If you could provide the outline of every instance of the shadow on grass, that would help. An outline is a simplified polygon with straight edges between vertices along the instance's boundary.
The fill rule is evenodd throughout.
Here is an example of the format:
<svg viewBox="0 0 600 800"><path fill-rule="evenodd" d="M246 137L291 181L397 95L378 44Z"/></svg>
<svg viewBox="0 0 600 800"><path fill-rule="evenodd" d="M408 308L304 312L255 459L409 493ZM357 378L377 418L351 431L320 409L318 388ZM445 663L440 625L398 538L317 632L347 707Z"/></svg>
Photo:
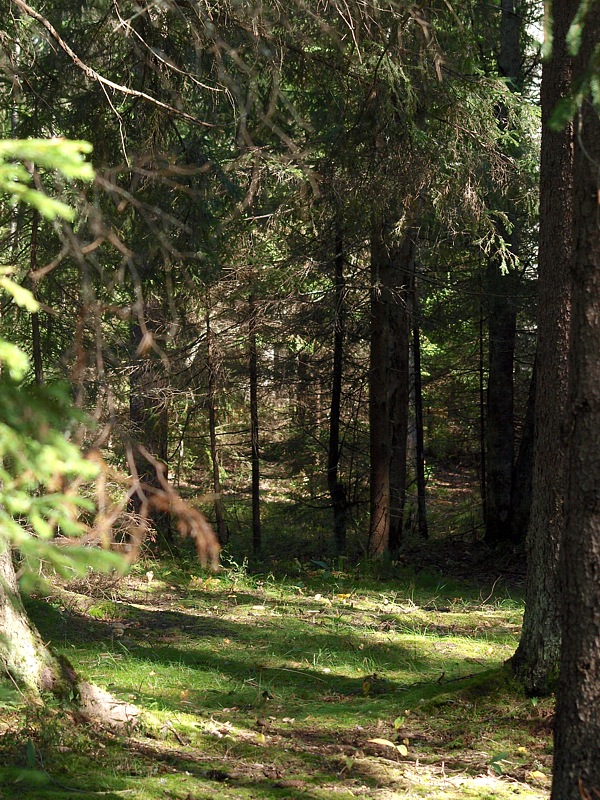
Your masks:
<svg viewBox="0 0 600 800"><path fill-rule="evenodd" d="M75 611L62 610L48 603L30 602L30 613L45 634L54 641L76 649L67 651L83 661L113 655L123 661L116 671L112 668L110 691L147 708L169 713L190 712L190 703L181 699L181 685L193 692L195 713L208 715L233 707L241 713L270 714L277 706L302 719L310 717L313 722L338 720L340 725L364 721L367 725L372 717L395 715L394 708L410 705L453 689L455 684L435 681L445 672L448 676L485 669L485 664L475 668L432 651L420 652L414 645L395 642L372 642L365 645L363 635L336 632L295 619L260 617L250 622L233 622L212 616L170 611L149 611L129 606L124 607L130 624L125 641L114 637L112 623L87 617ZM347 676L341 664L345 658L348 672L373 672L373 664L380 671L407 672L407 680L380 678L365 690L365 677ZM161 677L150 680L146 677L159 667L179 667L178 685L161 684ZM331 655L331 668L305 666L293 660L311 653Z"/></svg>
<svg viewBox="0 0 600 800"><path fill-rule="evenodd" d="M302 610L316 606L307 596L280 599L226 586L221 591L183 590L180 596L144 597L154 608L140 608L124 600L105 611L113 620L93 618L85 613L48 602L28 601L28 609L45 636L66 650L84 674L87 669L112 692L146 708L161 726L166 718L168 742L129 737L121 741L123 763L144 759L139 772L123 772L124 786L140 788L139 798L185 797L230 800L318 800L331 796L350 798L358 785L372 791L389 790L394 780L401 786L399 751L373 743L370 739L401 741L406 734L412 759L440 753L447 757L487 693L509 691L487 668L493 659L465 659L469 644L458 640L465 632L483 653L482 642L506 645L508 629L503 625L470 629L468 610L456 626L442 609L417 609L420 614L385 614L371 610L319 606L319 616L312 622ZM40 795L23 793L24 800L61 797L48 785ZM402 734L394 722L406 713L409 727ZM198 602L187 611L180 610L182 595L186 603ZM97 782L101 783L101 771L109 765L96 766ZM115 795L117 785L107 780L107 789ZM477 768L488 769L483 753Z"/></svg>
<svg viewBox="0 0 600 800"><path fill-rule="evenodd" d="M57 779L49 772L9 765L0 767L0 800L47 800L63 800L67 797L76 796L84 800L101 796L107 800L119 800L123 792L127 791L129 784L124 778L104 775L99 779L88 774L84 777L70 775L63 779Z"/></svg>

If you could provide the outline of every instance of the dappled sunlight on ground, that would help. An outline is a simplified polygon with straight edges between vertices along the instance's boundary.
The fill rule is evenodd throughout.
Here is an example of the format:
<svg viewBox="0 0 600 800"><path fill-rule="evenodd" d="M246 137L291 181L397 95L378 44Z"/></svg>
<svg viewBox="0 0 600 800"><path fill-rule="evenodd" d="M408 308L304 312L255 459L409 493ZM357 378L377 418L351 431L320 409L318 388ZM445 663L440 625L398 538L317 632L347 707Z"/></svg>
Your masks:
<svg viewBox="0 0 600 800"><path fill-rule="evenodd" d="M363 797L369 800L548 797L551 764L550 701L536 703L524 697L500 667L517 645L522 609L519 600L499 591L489 598L477 587L450 585L413 574L407 580L363 582L355 576L314 571L285 580L250 574L241 569L214 575L155 568L149 578L139 566L134 575L117 583L96 579L67 586L31 608L45 635L53 640L85 675L121 699L142 708L143 724L117 741L107 732L80 730L77 751L104 754L94 768L95 788L105 790L110 774L134 800L215 800L321 800ZM27 734L38 739L50 774L77 775L71 741L76 729L66 731L58 724L47 742L43 729ZM19 790L24 800L39 800L23 783ZM15 728L5 742L19 739Z"/></svg>

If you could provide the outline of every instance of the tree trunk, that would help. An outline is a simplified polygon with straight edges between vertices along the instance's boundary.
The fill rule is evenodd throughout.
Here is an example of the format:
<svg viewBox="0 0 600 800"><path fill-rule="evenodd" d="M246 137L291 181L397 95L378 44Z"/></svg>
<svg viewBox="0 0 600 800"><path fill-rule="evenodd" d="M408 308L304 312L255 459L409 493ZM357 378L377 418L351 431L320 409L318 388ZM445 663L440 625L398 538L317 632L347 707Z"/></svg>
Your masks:
<svg viewBox="0 0 600 800"><path fill-rule="evenodd" d="M75 690L75 674L68 664L50 651L29 619L22 602L18 588L10 549L5 549L0 552L0 663L2 672L10 678L12 684L22 691L29 698L38 698L44 692L48 691L62 697L69 697Z"/></svg>
<svg viewBox="0 0 600 800"><path fill-rule="evenodd" d="M11 552L8 548L0 551L0 673L7 677L11 686L17 689L28 702L40 703L44 693L51 693L64 704L73 702L82 716L106 726L130 730L140 715L139 709L130 704L116 699L107 692L94 685L80 680L67 659L54 653L44 641L26 613L19 592Z"/></svg>
<svg viewBox="0 0 600 800"><path fill-rule="evenodd" d="M336 557L345 554L346 548L347 511L348 511L346 490L339 478L341 408L346 315L345 304L344 253L342 235L338 232L336 239L336 249L334 262L335 272L335 312L333 342L333 369L331 387L331 401L329 419L328 461L327 478L328 486L333 512L334 548Z"/></svg>
<svg viewBox="0 0 600 800"><path fill-rule="evenodd" d="M380 216L376 216L372 228L371 251L371 269L372 273L371 300L370 399L369 405L371 473L371 500L370 555L378 556L387 551L396 552L401 545L406 490L409 393L410 277L414 268L415 246L411 233L405 234L400 246L393 241L393 226Z"/></svg>
<svg viewBox="0 0 600 800"><path fill-rule="evenodd" d="M228 537L223 512L223 505L221 492L219 451L217 443L216 376L212 330L210 320L210 297L207 291L205 319L206 324L207 358L208 388L207 398L209 425L210 448L213 478L214 506L217 534L220 545L226 544Z"/></svg>
<svg viewBox="0 0 600 800"><path fill-rule="evenodd" d="M487 277L487 289L489 297L488 329L489 333L489 364L486 427L486 496L485 541L491 545L510 540L512 531L510 516L512 504L514 448L514 405L513 376L517 313L514 269L508 264L508 272L504 272L498 257L489 260ZM506 78L510 91L518 91L522 80L522 57L521 41L522 17L519 0L501 0L500 52L498 62L499 73ZM500 231L513 258L519 257L518 237L519 222L509 206L507 213L512 224L512 232ZM501 128L508 129L510 125L506 108L501 106L498 111Z"/></svg>
<svg viewBox="0 0 600 800"><path fill-rule="evenodd" d="M409 357L411 326L411 285L415 267L416 247L413 231L409 230L404 236L401 245L388 244L388 261L386 271L390 344L388 374L389 378L391 450L390 479L390 519L389 550L393 554L398 552L402 542L407 480L407 444L409 424L410 384L410 362Z"/></svg>
<svg viewBox="0 0 600 800"><path fill-rule="evenodd" d="M38 312L31 313L32 339L32 350L34 369L35 381L38 386L44 385L44 376L40 330L40 321ZM34 209L32 215L32 226L30 246L30 270L32 274L37 270L38 264L37 258L38 238L40 216L38 211Z"/></svg>
<svg viewBox="0 0 600 800"><path fill-rule="evenodd" d="M573 131L571 124L559 131L551 129L549 122L558 102L569 92L571 83L571 60L567 54L565 39L571 19L566 2L555 7L553 23L553 51L550 59L544 63L541 88L542 124L540 183L540 222L538 296L538 324L536 362L536 414L531 516L527 536L527 576L525 612L520 643L510 663L528 695L545 695L554 690L558 672L560 637L557 574L560 541L563 527L563 506L566 477L566 448L563 431L564 417L567 406L570 309L573 205L572 147Z"/></svg>
<svg viewBox="0 0 600 800"><path fill-rule="evenodd" d="M380 556L388 551L390 528L390 468L391 452L390 405L388 382L388 364L389 342L387 303L387 290L384 278L385 266L388 256L385 245L382 218L376 215L372 223L371 238L371 277L369 399L370 461L370 510L369 555Z"/></svg>
<svg viewBox="0 0 600 800"><path fill-rule="evenodd" d="M486 504L485 541L492 545L510 539L510 518L514 452L514 418L513 371L516 325L516 305L513 295L513 283L511 274L502 274L499 264L494 259L489 265L487 287L489 295L489 365L487 395L486 434Z"/></svg>
<svg viewBox="0 0 600 800"><path fill-rule="evenodd" d="M419 321L418 290L415 270L412 281L413 285L412 289L413 299L412 305L413 325L414 397L416 446L415 461L417 492L417 528L420 538L428 539L428 529L426 507L425 455L424 442L423 408L422 385L420 332Z"/></svg>
<svg viewBox="0 0 600 800"><path fill-rule="evenodd" d="M257 339L256 340L257 314L255 295L251 292L248 299L249 321L248 339L249 343L250 412L251 434L251 474L252 514L252 535L253 551L255 555L260 554L262 545L261 536L260 501L260 462L259 439L258 390Z"/></svg>
<svg viewBox="0 0 600 800"><path fill-rule="evenodd" d="M522 544L525 540L531 512L532 494L533 464L533 451L535 426L536 366L534 362L528 397L526 411L518 454L514 470L513 489L511 497L511 542L518 544Z"/></svg>
<svg viewBox="0 0 600 800"><path fill-rule="evenodd" d="M487 475L486 452L486 399L485 388L486 384L485 379L485 346L484 335L485 323L484 314L483 297L480 297L479 308L479 354L478 373L479 407L479 445L480 463L479 465L480 473L479 477L482 515L484 522L487 520L487 504L486 497Z"/></svg>
<svg viewBox="0 0 600 800"><path fill-rule="evenodd" d="M163 316L161 302L158 298L150 296L145 303L143 320L133 322L131 326L131 344L133 355L130 374L130 415L131 433L136 471L140 483L159 488L168 477L168 400L166 393L165 366L155 348L162 338ZM175 544L170 515L166 512L152 509L149 517L157 536L157 546L171 547ZM162 476L158 475L156 469L139 451L136 445L142 445L162 466ZM133 498L134 507L138 512L144 503L138 493Z"/></svg>
<svg viewBox="0 0 600 800"><path fill-rule="evenodd" d="M600 439L600 232L598 221L598 165L600 161L600 121L596 96L587 96L581 101L575 122L573 183L574 187L574 234L572 268L572 319L569 361L570 379L568 425L570 448L568 456L564 535L562 540L559 571L562 643L555 729L553 800L578 800L600 796L600 713L600 583L599 576L600 554L600 457L598 447ZM580 87L584 80L595 79L597 44L600 38L600 5L593 3L587 8L579 52L573 62L573 85ZM554 14L572 12L573 2L555 3ZM575 10L580 4L574 0Z"/></svg>

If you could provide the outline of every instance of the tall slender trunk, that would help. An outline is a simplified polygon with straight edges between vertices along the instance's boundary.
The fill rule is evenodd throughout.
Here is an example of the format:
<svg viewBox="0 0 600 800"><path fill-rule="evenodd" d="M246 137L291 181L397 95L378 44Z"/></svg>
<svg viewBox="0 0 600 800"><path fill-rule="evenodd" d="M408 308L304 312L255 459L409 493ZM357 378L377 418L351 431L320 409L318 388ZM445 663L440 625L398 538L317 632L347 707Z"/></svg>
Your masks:
<svg viewBox="0 0 600 800"><path fill-rule="evenodd" d="M259 439L258 388L257 341L256 333L258 317L255 294L251 291L248 298L249 321L248 326L250 397L251 449L251 470L252 474L251 481L252 507L252 537L253 551L255 555L259 554L262 546L261 533L260 502L260 462Z"/></svg>
<svg viewBox="0 0 600 800"><path fill-rule="evenodd" d="M417 493L417 528L419 535L423 538L428 538L428 529L426 507L425 454L424 441L423 400L422 391L421 352L419 317L418 289L415 266L412 283L413 300L412 305L413 323L412 327L413 341L414 391L414 401L416 445L415 461Z"/></svg>
<svg viewBox="0 0 600 800"><path fill-rule="evenodd" d="M159 488L168 477L168 399L166 391L165 366L147 338L151 337L156 342L160 341L164 324L162 305L158 298L150 296L146 300L143 319L132 322L130 330L132 357L129 382L130 395L129 400L131 435L136 470L140 483ZM170 513L153 509L150 513L150 519L157 536L157 546L173 547L174 539ZM141 445L159 462L162 475L158 475L156 469L141 453L136 445ZM132 499L135 510L140 511L143 505L143 485L139 494L134 494Z"/></svg>
<svg viewBox="0 0 600 800"><path fill-rule="evenodd" d="M479 404L479 450L480 490L482 514L483 520L487 520L487 503L486 496L487 474L486 451L486 398L485 389L486 383L484 330L485 324L483 298L480 298L479 309L479 353L478 376Z"/></svg>
<svg viewBox="0 0 600 800"><path fill-rule="evenodd" d="M568 362L571 292L570 268L573 243L573 180L572 167L573 128L571 123L558 132L550 127L550 119L559 101L570 92L572 67L565 40L577 3L563 0L555 7L553 21L553 52L543 66L541 90L542 120L538 294L538 325L536 359L536 420L534 440L534 469L532 479L532 506L527 538L527 575L525 612L519 647L510 662L517 677L530 695L544 695L553 691L557 680L560 644L559 606L557 576L560 542L564 518L564 497L566 478L566 446L563 429L568 389Z"/></svg>
<svg viewBox="0 0 600 800"><path fill-rule="evenodd" d="M490 544L511 540L511 518L514 450L514 400L513 377L517 314L515 270L509 265L508 272L504 273L499 258L492 258L489 263L487 272L489 351L489 363L486 432L487 457L485 539ZM511 91L519 91L522 80L522 49L521 45L522 17L520 0L501 0L500 49L498 64L500 74L504 76ZM512 229L510 234L505 230L500 231L513 258L519 258L519 222L509 206L508 213ZM500 105L498 112L501 127L508 129L510 125L506 108Z"/></svg>
<svg viewBox="0 0 600 800"><path fill-rule="evenodd" d="M562 638L554 742L553 800L578 800L598 797L600 793L600 713L600 592L599 569L600 547L600 461L598 451L600 432L600 229L598 222L598 210L600 147L600 119L593 81L600 36L600 4L590 3L583 23L579 51L573 61L573 85L586 87L586 96L580 103L576 119L573 156L573 205L572 310L569 358L569 399L565 434L569 437L565 518L559 565L561 624ZM580 8L579 1L553 3L555 15Z"/></svg>
<svg viewBox="0 0 600 800"><path fill-rule="evenodd" d="M210 296L207 290L205 316L207 351L207 370L208 386L207 399L209 423L209 433L213 480L214 506L217 534L220 544L226 544L228 537L223 512L223 505L221 492L219 450L217 445L216 370L211 321Z"/></svg>
<svg viewBox="0 0 600 800"><path fill-rule="evenodd" d="M389 549L391 553L397 553L402 543L406 500L407 472L407 444L409 425L410 388L411 284L415 266L416 246L413 231L408 229L399 245L387 244L388 258L386 273L388 292L388 312L390 337L388 374L389 378L391 452L390 475L390 520Z"/></svg>
<svg viewBox="0 0 600 800"><path fill-rule="evenodd" d="M406 490L409 387L410 292L409 287L411 272L414 268L415 247L414 238L410 233L405 234L400 244L394 242L393 224L377 214L373 219L371 241L371 329L369 403L371 473L371 490L370 555L378 556L387 551L396 552L401 545Z"/></svg>
<svg viewBox="0 0 600 800"><path fill-rule="evenodd" d="M44 376L40 330L39 312L33 312L31 315L32 337L32 347L35 381L38 386L44 384ZM37 259L38 237L40 216L38 211L34 209L32 215L32 225L30 247L30 270L33 274L37 269Z"/></svg>
<svg viewBox="0 0 600 800"><path fill-rule="evenodd" d="M534 362L529 390L525 416L518 453L514 470L513 490L511 497L511 540L516 544L522 544L525 540L531 512L533 472L535 424L535 404L537 369Z"/></svg>
<svg viewBox="0 0 600 800"><path fill-rule="evenodd" d="M335 271L335 312L333 342L333 367L331 387L331 401L329 419L329 432L327 478L328 486L333 512L334 548L337 557L346 553L347 499L345 487L339 478L339 465L341 452L340 441L341 408L343 375L343 365L346 319L344 266L345 258L342 234L338 231L336 235L334 267Z"/></svg>
<svg viewBox="0 0 600 800"><path fill-rule="evenodd" d="M370 461L370 509L369 552L370 556L380 556L388 550L390 529L390 467L391 451L390 408L388 384L388 364L389 342L387 303L387 291L383 274L388 256L383 235L383 221L379 215L374 216L371 232L371 280L370 335L369 398Z"/></svg>
<svg viewBox="0 0 600 800"><path fill-rule="evenodd" d="M503 274L495 260L489 263L487 289L489 297L488 329L489 335L489 357L486 424L486 504L485 539L490 545L510 539L510 517L513 476L514 444L514 406L513 373L516 326L516 305L513 295L513 283L511 274Z"/></svg>

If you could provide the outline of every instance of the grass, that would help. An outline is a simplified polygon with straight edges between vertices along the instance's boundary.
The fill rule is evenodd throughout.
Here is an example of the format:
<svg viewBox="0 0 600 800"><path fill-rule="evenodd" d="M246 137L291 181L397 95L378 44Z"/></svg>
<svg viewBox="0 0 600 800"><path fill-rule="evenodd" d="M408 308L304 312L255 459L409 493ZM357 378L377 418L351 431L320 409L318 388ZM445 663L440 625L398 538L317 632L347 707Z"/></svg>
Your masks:
<svg viewBox="0 0 600 800"><path fill-rule="evenodd" d="M89 578L42 601L30 601L30 612L42 631L85 677L143 710L139 727L117 733L84 723L62 708L6 709L0 727L0 799L33 800L73 797L190 800L347 800L358 796L371 800L410 798L546 798L550 784L552 703L525 698L502 667L517 645L522 608L518 598L397 569L396 579L375 581L367 575L330 570L319 562L295 562L285 575L250 575L246 565L230 562L220 575L211 575L158 564L138 566L129 577L117 582Z"/></svg>

